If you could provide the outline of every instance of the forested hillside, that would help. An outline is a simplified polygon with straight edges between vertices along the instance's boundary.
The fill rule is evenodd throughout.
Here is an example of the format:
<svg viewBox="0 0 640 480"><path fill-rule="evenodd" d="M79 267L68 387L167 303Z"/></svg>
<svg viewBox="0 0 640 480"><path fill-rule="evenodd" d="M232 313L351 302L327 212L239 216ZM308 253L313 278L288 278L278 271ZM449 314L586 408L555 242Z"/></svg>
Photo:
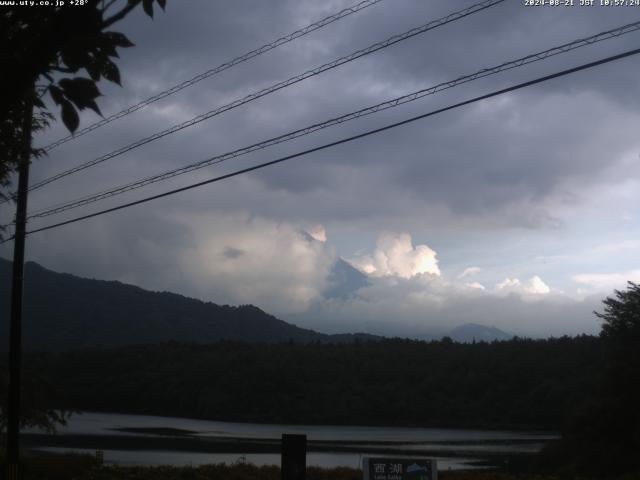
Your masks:
<svg viewBox="0 0 640 480"><path fill-rule="evenodd" d="M206 343L221 340L235 340L251 342L312 342L349 342L357 338L375 338L364 334L326 335L287 323L251 305L237 306L219 305L167 292L154 292L115 281L94 280L51 271L29 261L25 266L24 345L26 349L62 350L85 347L113 347L131 345L154 344L171 341ZM11 263L0 258L0 350L7 349Z"/></svg>

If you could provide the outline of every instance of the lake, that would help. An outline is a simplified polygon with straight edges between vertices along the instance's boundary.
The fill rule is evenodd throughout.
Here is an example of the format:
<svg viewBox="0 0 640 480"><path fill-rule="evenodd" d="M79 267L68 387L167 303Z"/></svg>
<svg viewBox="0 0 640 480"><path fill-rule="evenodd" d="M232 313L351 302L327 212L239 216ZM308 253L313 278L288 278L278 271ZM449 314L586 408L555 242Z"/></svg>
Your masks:
<svg viewBox="0 0 640 480"><path fill-rule="evenodd" d="M56 436L46 436L33 429L24 430L25 443L35 450L51 452L73 451L94 454L97 448L103 449L105 463L124 465L198 465L212 463L227 463L248 462L258 465L280 465L279 444L282 433L305 434L308 440L307 464L328 467L346 466L360 469L363 456L408 456L437 458L439 469L477 468L476 462L488 461L499 462L507 455L526 455L536 453L547 442L558 437L555 433L426 428L264 424L222 422L182 418L90 412L73 414L66 427L61 427Z"/></svg>

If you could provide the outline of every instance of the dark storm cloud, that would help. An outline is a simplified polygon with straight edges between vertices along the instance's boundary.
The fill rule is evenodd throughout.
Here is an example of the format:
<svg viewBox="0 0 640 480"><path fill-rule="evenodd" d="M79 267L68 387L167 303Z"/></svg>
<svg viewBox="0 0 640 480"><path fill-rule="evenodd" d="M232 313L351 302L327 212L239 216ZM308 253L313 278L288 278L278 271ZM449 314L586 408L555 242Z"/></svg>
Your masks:
<svg viewBox="0 0 640 480"><path fill-rule="evenodd" d="M614 88L596 80L612 73L619 84L636 73L632 60L591 72L583 73L501 99L495 99L331 150L285 166L254 174L276 196L283 191L306 197L323 190L348 199L348 203L371 200L359 195L361 189L383 194L393 211L437 203L458 214L479 214L527 202L536 216L534 203L557 192L568 181L582 182L587 176L615 165L617 152L597 150L583 154L585 130L599 128L602 137L616 131L618 125L595 125L603 114L616 115L628 108L636 87ZM442 81L627 22L629 16L617 9L585 8L545 9L525 8L520 1L509 2L422 35L242 107L136 151L96 169L110 174L91 173L68 182L82 194L125 181L223 152ZM77 163L160 130L309 68L448 13L454 8L447 2L426 5L404 1L378 5L291 44L201 83L120 122L70 146L53 152L51 162L39 172L45 175L57 170L61 164ZM138 46L123 54L122 67L127 90L106 87L109 98L138 99L209 68L325 14L347 4L338 2L312 14L317 5L297 2L250 2L222 4L195 1L187 8L172 6L152 22L139 13L121 25ZM587 50L500 75L387 112L299 140L247 159L268 160L403 118L520 81L595 55L594 50ZM605 97L588 126L583 123L585 112L576 112L576 107L598 100L598 95ZM634 44L638 33L597 48L603 54ZM319 204L296 203L303 212L324 208ZM240 198L230 200L235 207L252 208ZM344 170L353 170L353 182L343 182ZM113 110L105 98L105 112ZM47 199L58 199L55 190ZM399 204L410 196L411 204Z"/></svg>

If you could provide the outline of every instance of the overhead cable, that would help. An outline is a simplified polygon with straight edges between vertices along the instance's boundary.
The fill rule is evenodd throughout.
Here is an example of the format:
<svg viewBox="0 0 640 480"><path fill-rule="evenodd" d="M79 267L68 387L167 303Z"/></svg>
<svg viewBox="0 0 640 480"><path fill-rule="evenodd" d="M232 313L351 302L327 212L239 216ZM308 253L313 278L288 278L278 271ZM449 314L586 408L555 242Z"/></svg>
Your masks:
<svg viewBox="0 0 640 480"><path fill-rule="evenodd" d="M239 99L147 137L128 145L47 178L30 186L30 191L40 188L50 183L121 155L139 147L166 136L197 124L203 121L267 95L362 57L438 27L466 17L501 3L506 0L485 0L467 8L449 14L441 18L411 29L401 34L395 35L385 40L356 51L331 62L322 65Z"/></svg>
<svg viewBox="0 0 640 480"><path fill-rule="evenodd" d="M29 214L28 218L41 218L79 207L187 173L232 159L246 154L301 137L326 128L401 105L450 88L482 78L539 61L589 45L636 31L640 29L640 21L603 32L513 60L488 68L445 82L365 108L315 124L232 151L211 157L204 160L112 188L105 191L35 211Z"/></svg>
<svg viewBox="0 0 640 480"><path fill-rule="evenodd" d="M280 163L342 144L366 137L448 111L497 96L584 70L608 63L640 53L640 48L638 48L568 69L486 94L398 122L303 151L267 162L256 165L203 181L120 205L99 211L28 231L27 235L52 229L134 206L217 182ZM0 243L6 243L10 238Z"/></svg>
<svg viewBox="0 0 640 480"><path fill-rule="evenodd" d="M384 0L365 0L297 30L274 41L261 46L253 50L195 76L190 79L152 96L138 103L109 116L78 131L62 138L44 147L44 151L49 151L69 141L84 135L118 119L128 115L153 103L174 94L203 80L283 45L348 16Z"/></svg>

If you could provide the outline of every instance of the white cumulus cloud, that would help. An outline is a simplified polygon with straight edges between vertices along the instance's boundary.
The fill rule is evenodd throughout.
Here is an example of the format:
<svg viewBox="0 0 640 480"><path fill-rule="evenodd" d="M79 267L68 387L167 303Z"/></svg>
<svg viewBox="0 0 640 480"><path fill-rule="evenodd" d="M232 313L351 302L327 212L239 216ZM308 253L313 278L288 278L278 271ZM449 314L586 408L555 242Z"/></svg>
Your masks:
<svg viewBox="0 0 640 480"><path fill-rule="evenodd" d="M353 264L363 272L376 277L393 276L408 279L421 274L431 274L439 276L440 272L436 252L426 245L413 245L411 236L407 233L384 233L379 237L375 251L370 255L364 255L352 260Z"/></svg>
<svg viewBox="0 0 640 480"><path fill-rule="evenodd" d="M523 283L517 278L506 278L495 286L494 290L499 293L508 293L529 294L536 295L549 294L551 291L550 287L538 276L536 274L527 281Z"/></svg>
<svg viewBox="0 0 640 480"><path fill-rule="evenodd" d="M525 285L525 292L535 294L546 294L550 293L550 288L540 277L536 275L531 278Z"/></svg>

